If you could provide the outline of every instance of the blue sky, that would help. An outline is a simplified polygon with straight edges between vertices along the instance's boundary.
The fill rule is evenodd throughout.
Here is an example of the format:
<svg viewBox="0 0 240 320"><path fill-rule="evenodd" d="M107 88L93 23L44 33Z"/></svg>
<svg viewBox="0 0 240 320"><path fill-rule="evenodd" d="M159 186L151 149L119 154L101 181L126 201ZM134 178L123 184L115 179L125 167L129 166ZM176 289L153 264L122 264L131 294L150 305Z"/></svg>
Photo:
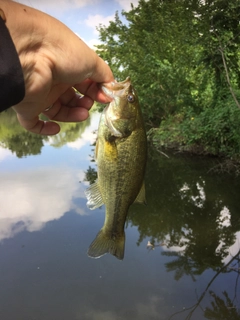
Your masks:
<svg viewBox="0 0 240 320"><path fill-rule="evenodd" d="M136 7L139 1L137 0L71 0L17 0L19 2L38 9L47 13L61 21L69 27L74 32L80 36L89 46L93 48L93 45L99 43L96 28L99 24L108 25L109 21L114 19L115 12L118 11L120 14L122 10L128 11L131 7L132 2Z"/></svg>

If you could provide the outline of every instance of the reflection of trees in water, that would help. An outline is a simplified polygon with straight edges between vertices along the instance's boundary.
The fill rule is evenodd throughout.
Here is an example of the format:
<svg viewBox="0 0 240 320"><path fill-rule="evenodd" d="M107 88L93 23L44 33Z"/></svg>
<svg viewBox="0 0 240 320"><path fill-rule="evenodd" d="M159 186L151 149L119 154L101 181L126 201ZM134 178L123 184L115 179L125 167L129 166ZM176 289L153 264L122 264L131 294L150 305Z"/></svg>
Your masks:
<svg viewBox="0 0 240 320"><path fill-rule="evenodd" d="M240 315L237 310L236 306L233 303L229 297L227 292L225 290L223 293L224 298L223 299L216 295L213 291L209 291L210 295L215 299L211 303L212 308L207 307L203 315L207 318L205 319L218 320L222 319L227 320L240 320Z"/></svg>
<svg viewBox="0 0 240 320"><path fill-rule="evenodd" d="M175 271L175 278L178 279L185 274L197 275L203 273L206 269L211 268L214 270L222 266L223 259L228 255L230 246L234 243L235 237L235 233L230 223L225 226L221 224L219 217L221 213L222 207L221 201L211 201L212 194L209 190L206 192L207 188L205 188L205 193L206 199L202 207L198 207L189 201L192 197L191 192L187 198L184 206L184 210L182 214L182 236L180 241L184 249L180 252L164 252L161 254L165 255L177 257L177 259L166 264L167 271ZM174 246L178 246L177 242L173 241L168 243L168 247ZM205 185L210 184L207 180Z"/></svg>
<svg viewBox="0 0 240 320"><path fill-rule="evenodd" d="M31 132L24 131L20 133L22 134L15 134L8 138L4 141L5 147L6 147L10 150L15 153L17 157L21 158L28 155L36 155L41 153L41 149L43 146L43 142L44 138L42 136L30 133Z"/></svg>
<svg viewBox="0 0 240 320"><path fill-rule="evenodd" d="M240 314L239 314L236 306L238 303L237 298L238 284L240 272L240 249L236 255L231 258L231 260L218 270L209 282L199 298L198 299L196 304L184 310L179 311L171 315L168 319L169 320L173 319L177 315L188 312L187 316L183 318L186 320L190 320L198 307L202 309L201 304L203 300L208 292L213 299L211 302L211 307L206 307L204 311L204 315L206 319L217 320L240 320ZM213 292L210 288L214 281L224 273L231 273L236 271L236 278L233 296L232 300L226 290L223 293L224 299L221 298Z"/></svg>
<svg viewBox="0 0 240 320"><path fill-rule="evenodd" d="M92 184L96 181L97 177L97 173L96 169L90 166L89 166L86 172L85 171L85 176L84 181L88 181L91 185Z"/></svg>
<svg viewBox="0 0 240 320"><path fill-rule="evenodd" d="M151 151L146 175L147 207L133 206L127 220L137 227L139 232L138 245L146 238L153 244L163 243L170 250L161 253L174 259L166 264L167 271L175 271L175 278L179 279L185 274L193 276L202 274L208 268L215 270L223 266L223 260L229 253L229 247L234 244L235 234L240 228L238 207L237 203L239 186L239 179L208 173L209 168L214 164L214 160L205 160L197 158L191 159L187 157L172 156L168 159ZM179 248L171 251L172 247Z"/></svg>
<svg viewBox="0 0 240 320"><path fill-rule="evenodd" d="M52 146L56 147L60 147L69 142L72 142L81 137L82 134L86 128L90 123L90 118L83 122L79 123L60 123L61 129L60 133L54 136L48 137L34 134L27 131L20 126L17 120L15 112L11 108L5 112L1 113L0 124L0 145L16 153L16 156L20 158L24 156L40 154L45 141L49 141Z"/></svg>
<svg viewBox="0 0 240 320"><path fill-rule="evenodd" d="M175 280L179 280L182 276L186 275L190 275L193 281L195 281L194 273L195 267L195 261L191 259L189 259L187 255L186 257L184 252L162 252L163 255L171 257L176 257L176 259L172 261L165 264L166 268L168 272L173 271L175 271Z"/></svg>
<svg viewBox="0 0 240 320"><path fill-rule="evenodd" d="M161 243L169 249L169 251L162 251L162 255L168 256L173 258L166 266L167 271L174 271L176 281L184 275L190 275L194 281L195 275L199 275L209 268L216 270L223 267L223 260L229 253L229 247L235 242L235 234L239 229L239 214L236 202L238 198L239 180L228 177L208 174L209 161L197 160L173 156L167 159L154 153L149 159L146 177L147 206L132 205L126 223L137 226L139 233L138 246L146 237L153 245ZM85 174L85 179L91 183L95 181L97 173L90 166ZM232 189L226 187L228 182L232 184ZM178 251L171 250L171 247L177 247Z"/></svg>
<svg viewBox="0 0 240 320"><path fill-rule="evenodd" d="M51 146L59 148L63 146L63 145L67 143L76 141L79 137L80 138L83 133L90 123L90 118L89 118L84 121L79 123L62 123L60 124L61 128L61 130L57 135L53 136L51 136Z"/></svg>
<svg viewBox="0 0 240 320"><path fill-rule="evenodd" d="M240 269L239 258L240 251L225 265L223 261L229 254L229 247L235 243L235 234L240 228L238 199L239 179L207 173L212 161L195 160L181 157L172 156L169 160L158 155L158 157L149 157L148 167L146 177L147 206L132 205L127 220L128 225L137 226L139 233L138 245L145 239L149 240L150 249L166 246L170 251L162 251L162 254L173 259L165 264L167 271L175 271L175 279L178 280L185 275L190 275L194 282L196 276L201 274L209 268L216 272L208 284L195 305L172 315L169 319L180 313L189 313L183 319L189 320L194 318L194 312L201 304L208 293L213 301L210 306L205 308L204 315L206 319L218 320L223 319L240 320L240 316L235 304ZM237 272L233 298L225 291L222 298L210 290L212 283L219 277L232 273ZM89 167L84 178L91 183L96 179L96 170ZM172 247L177 247L178 251L171 250Z"/></svg>

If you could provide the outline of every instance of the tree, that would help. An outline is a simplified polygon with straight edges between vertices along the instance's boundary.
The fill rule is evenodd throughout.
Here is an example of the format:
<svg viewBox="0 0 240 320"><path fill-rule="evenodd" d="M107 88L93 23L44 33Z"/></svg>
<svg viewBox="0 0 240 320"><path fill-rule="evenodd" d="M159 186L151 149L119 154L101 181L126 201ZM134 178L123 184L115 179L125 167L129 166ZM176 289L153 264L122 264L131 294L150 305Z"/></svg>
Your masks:
<svg viewBox="0 0 240 320"><path fill-rule="evenodd" d="M130 75L135 86L138 91L143 111L147 119L159 124L162 117L177 111L185 104L193 105L194 102L191 96L191 81L189 78L191 63L195 61L195 54L193 48L188 45L193 41L194 35L189 33L189 28L191 28L193 13L186 9L180 1L166 1L152 0L148 1L140 0L138 7L134 8L128 12L122 12L123 16L127 20L127 24L123 24L117 12L115 16L115 21L110 23L109 27L99 26L100 40L104 43L98 47L98 52L109 64L113 70L117 79L120 80Z"/></svg>
<svg viewBox="0 0 240 320"><path fill-rule="evenodd" d="M123 80L126 76L130 75L139 95L141 105L147 124L151 127L160 129L154 131L152 136L157 143L166 146L177 146L191 151L233 157L237 157L240 151L240 135L239 130L240 112L237 107L240 96L239 48L240 36L240 1L209 0L205 1L197 0L173 1L161 0L140 0L138 6L133 8L128 12L123 11L121 16L116 12L115 19L108 27L100 25L99 30L102 43L98 48L98 53L108 62L114 73L117 80Z"/></svg>

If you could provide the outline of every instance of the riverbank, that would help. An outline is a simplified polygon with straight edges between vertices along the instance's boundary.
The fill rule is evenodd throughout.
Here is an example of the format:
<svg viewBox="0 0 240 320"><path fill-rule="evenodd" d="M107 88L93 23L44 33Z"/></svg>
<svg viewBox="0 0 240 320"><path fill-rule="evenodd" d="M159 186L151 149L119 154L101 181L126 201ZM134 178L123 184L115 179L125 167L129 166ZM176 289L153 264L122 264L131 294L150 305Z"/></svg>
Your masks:
<svg viewBox="0 0 240 320"><path fill-rule="evenodd" d="M186 137L182 132L180 127L168 126L167 128L165 125L158 128L152 128L148 130L147 135L149 143L160 153L167 156L168 152L179 153L184 153L189 154L200 157L208 157L217 159L217 164L212 167L210 171L221 173L233 174L237 176L240 174L240 155L232 150L229 154L224 152L213 146L212 141L211 141L206 145L201 144L201 142L192 141Z"/></svg>

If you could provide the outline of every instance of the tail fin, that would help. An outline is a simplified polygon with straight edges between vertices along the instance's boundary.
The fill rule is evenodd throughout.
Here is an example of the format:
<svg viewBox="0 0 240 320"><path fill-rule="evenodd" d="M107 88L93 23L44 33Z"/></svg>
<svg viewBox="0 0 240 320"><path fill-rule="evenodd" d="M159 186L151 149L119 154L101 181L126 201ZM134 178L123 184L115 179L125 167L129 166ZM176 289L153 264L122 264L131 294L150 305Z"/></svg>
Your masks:
<svg viewBox="0 0 240 320"><path fill-rule="evenodd" d="M109 236L104 233L103 229L101 229L94 240L91 244L88 250L88 256L94 258L98 258L107 253L109 253L121 260L124 258L125 238L125 234L124 232L122 236L115 239L111 239Z"/></svg>

